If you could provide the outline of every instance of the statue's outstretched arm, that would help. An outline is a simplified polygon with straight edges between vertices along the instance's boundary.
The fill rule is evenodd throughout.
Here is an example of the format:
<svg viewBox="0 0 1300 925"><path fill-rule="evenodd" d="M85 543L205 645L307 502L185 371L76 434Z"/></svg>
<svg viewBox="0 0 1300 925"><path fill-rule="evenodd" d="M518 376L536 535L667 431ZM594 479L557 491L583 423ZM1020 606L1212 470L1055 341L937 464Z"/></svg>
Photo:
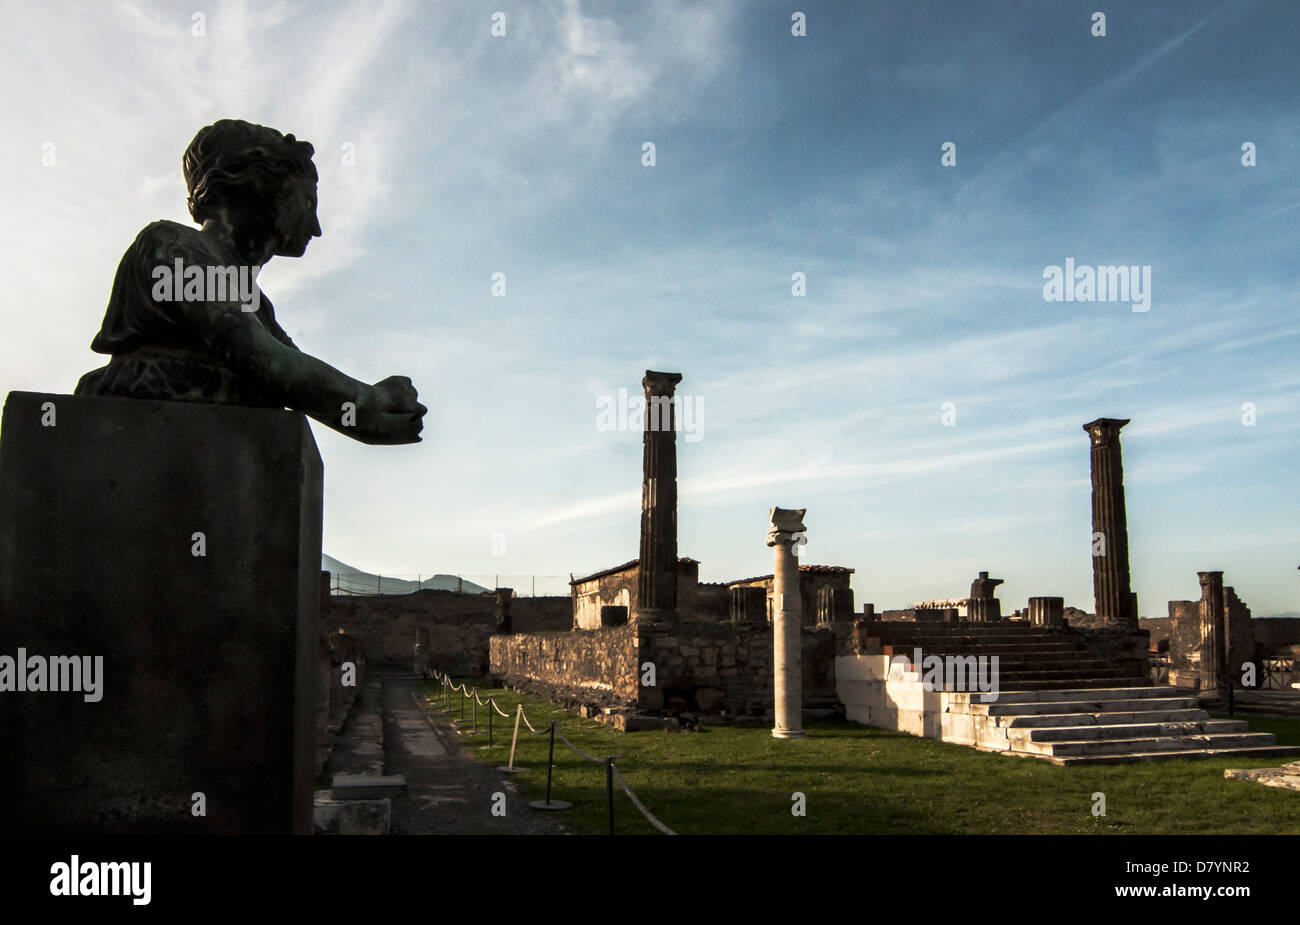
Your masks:
<svg viewBox="0 0 1300 925"><path fill-rule="evenodd" d="M278 340L253 314L230 310L228 305L197 304L190 318L198 323L210 352L239 375L254 381L271 400L303 413L351 438L370 444L401 444L418 442L425 407L418 402L416 390L405 377L391 377L372 386L352 378L324 362Z"/></svg>

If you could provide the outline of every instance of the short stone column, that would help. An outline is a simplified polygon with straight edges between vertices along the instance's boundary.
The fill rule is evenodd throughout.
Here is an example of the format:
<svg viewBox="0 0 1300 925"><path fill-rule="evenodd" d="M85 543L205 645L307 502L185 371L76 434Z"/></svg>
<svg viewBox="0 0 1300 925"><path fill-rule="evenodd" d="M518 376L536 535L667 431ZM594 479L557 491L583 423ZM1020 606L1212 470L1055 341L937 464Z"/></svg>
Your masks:
<svg viewBox="0 0 1300 925"><path fill-rule="evenodd" d="M1202 595L1199 605L1201 644L1200 649L1200 676L1202 689L1217 689L1226 685L1228 680L1226 661L1226 635L1224 623L1223 571L1198 572Z"/></svg>
<svg viewBox="0 0 1300 925"><path fill-rule="evenodd" d="M763 587L742 587L729 588L729 613L731 622L761 624L768 622L767 613L767 594Z"/></svg>
<svg viewBox="0 0 1300 925"><path fill-rule="evenodd" d="M824 587L818 590L817 613L817 624L822 625L850 621L854 618L853 589Z"/></svg>
<svg viewBox="0 0 1300 925"><path fill-rule="evenodd" d="M981 571L972 583L967 609L967 620L972 623L995 622L1001 620L1000 603L994 595L996 587L1005 581L1001 579L990 578L988 571Z"/></svg>
<svg viewBox="0 0 1300 925"><path fill-rule="evenodd" d="M798 560L792 548L806 530L802 520L807 509L788 510L775 507L770 510L771 523L766 545L774 547L773 622L774 718L773 736L779 738L796 738L805 736L802 727L802 682L801 649L802 606L799 582Z"/></svg>
<svg viewBox="0 0 1300 925"><path fill-rule="evenodd" d="M1064 601L1062 597L1032 597L1028 599L1027 616L1029 624L1044 626L1061 626L1064 621Z"/></svg>
<svg viewBox="0 0 1300 925"><path fill-rule="evenodd" d="M511 603L514 589L505 587L495 589L494 612L497 634L508 635L513 633L511 610Z"/></svg>
<svg viewBox="0 0 1300 925"><path fill-rule="evenodd" d="M873 622L877 620L874 603L865 603L861 619L869 622Z"/></svg>

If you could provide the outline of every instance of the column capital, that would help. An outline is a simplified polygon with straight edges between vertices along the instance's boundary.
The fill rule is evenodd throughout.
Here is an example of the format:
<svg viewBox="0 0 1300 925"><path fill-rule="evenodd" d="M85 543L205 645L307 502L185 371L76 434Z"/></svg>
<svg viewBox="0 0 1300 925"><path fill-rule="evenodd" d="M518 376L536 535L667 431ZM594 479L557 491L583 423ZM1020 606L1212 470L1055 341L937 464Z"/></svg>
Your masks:
<svg viewBox="0 0 1300 925"><path fill-rule="evenodd" d="M642 383L647 396L672 396L676 386L683 379L682 374L646 370Z"/></svg>
<svg viewBox="0 0 1300 925"><path fill-rule="evenodd" d="M806 532L806 528L802 522L807 509L784 509L774 506L770 511L770 523L766 545L771 546L795 542L794 534Z"/></svg>
<svg viewBox="0 0 1300 925"><path fill-rule="evenodd" d="M1092 444L1097 447L1118 444L1119 429L1130 423L1130 419L1099 418L1083 425L1083 429L1090 435Z"/></svg>
<svg viewBox="0 0 1300 925"><path fill-rule="evenodd" d="M1221 583L1224 572L1220 571L1199 571L1197 575L1202 588L1216 581Z"/></svg>

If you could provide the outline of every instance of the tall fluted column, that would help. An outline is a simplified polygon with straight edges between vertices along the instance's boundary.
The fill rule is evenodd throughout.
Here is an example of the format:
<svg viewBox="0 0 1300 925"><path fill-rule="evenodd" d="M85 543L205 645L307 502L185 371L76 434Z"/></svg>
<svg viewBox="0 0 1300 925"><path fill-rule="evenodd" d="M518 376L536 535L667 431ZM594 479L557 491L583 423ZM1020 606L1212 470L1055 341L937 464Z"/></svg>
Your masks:
<svg viewBox="0 0 1300 925"><path fill-rule="evenodd" d="M1119 431L1130 420L1100 418L1082 426L1090 436L1091 457L1094 595L1096 616L1099 621L1135 627L1139 624L1136 597L1131 591L1125 503Z"/></svg>
<svg viewBox="0 0 1300 925"><path fill-rule="evenodd" d="M1198 572L1202 595L1199 606L1201 640L1200 657L1201 689L1216 689L1226 685L1228 677L1226 662L1227 644L1225 627L1223 571Z"/></svg>
<svg viewBox="0 0 1300 925"><path fill-rule="evenodd" d="M774 722L772 736L779 738L795 738L805 736L802 727L802 681L801 648L802 605L799 583L798 560L793 551L793 546L805 530L803 519L806 509L787 510L775 507L770 510L771 523L766 545L774 547L773 616Z"/></svg>
<svg viewBox="0 0 1300 925"><path fill-rule="evenodd" d="M672 619L676 608L677 521L677 467L676 463L674 390L683 375L647 370L642 382L645 396L645 415L643 445L643 488L638 579L638 619L643 611L649 619Z"/></svg>

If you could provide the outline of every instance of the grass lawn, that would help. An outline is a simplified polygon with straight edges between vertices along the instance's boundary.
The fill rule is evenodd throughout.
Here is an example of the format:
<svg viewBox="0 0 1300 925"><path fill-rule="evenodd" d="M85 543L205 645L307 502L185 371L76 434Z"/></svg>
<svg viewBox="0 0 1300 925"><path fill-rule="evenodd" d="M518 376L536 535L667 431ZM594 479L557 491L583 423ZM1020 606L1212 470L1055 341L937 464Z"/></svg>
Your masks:
<svg viewBox="0 0 1300 925"><path fill-rule="evenodd" d="M841 721L810 723L806 740L775 740L766 726L707 727L704 732L620 732L515 691L481 689L511 715L519 702L536 729L555 719L566 736L592 756L621 755L616 764L638 797L662 822L680 834L1300 834L1300 793L1222 778L1224 768L1274 766L1290 759L1277 756L1181 760L1118 765L1057 767L1041 760L1003 756ZM552 798L574 803L561 817L571 831L602 833L606 830L605 769L574 754L557 739ZM526 770L514 777L528 799L543 799L546 780L547 736L532 736L522 725L515 765ZM467 700L465 740L478 760L502 766L508 757L511 724L499 716L494 719L494 748L487 748L485 707L479 707L479 733L469 733L470 704ZM618 834L655 833L615 784L615 823ZM1300 721L1238 716L1249 721L1253 731L1275 732L1280 744L1300 744ZM426 694L441 708L444 695L440 684L425 682ZM1095 792L1105 793L1106 816L1091 815ZM806 816L792 815L796 791L806 795ZM459 716L458 694L451 695L451 717Z"/></svg>

